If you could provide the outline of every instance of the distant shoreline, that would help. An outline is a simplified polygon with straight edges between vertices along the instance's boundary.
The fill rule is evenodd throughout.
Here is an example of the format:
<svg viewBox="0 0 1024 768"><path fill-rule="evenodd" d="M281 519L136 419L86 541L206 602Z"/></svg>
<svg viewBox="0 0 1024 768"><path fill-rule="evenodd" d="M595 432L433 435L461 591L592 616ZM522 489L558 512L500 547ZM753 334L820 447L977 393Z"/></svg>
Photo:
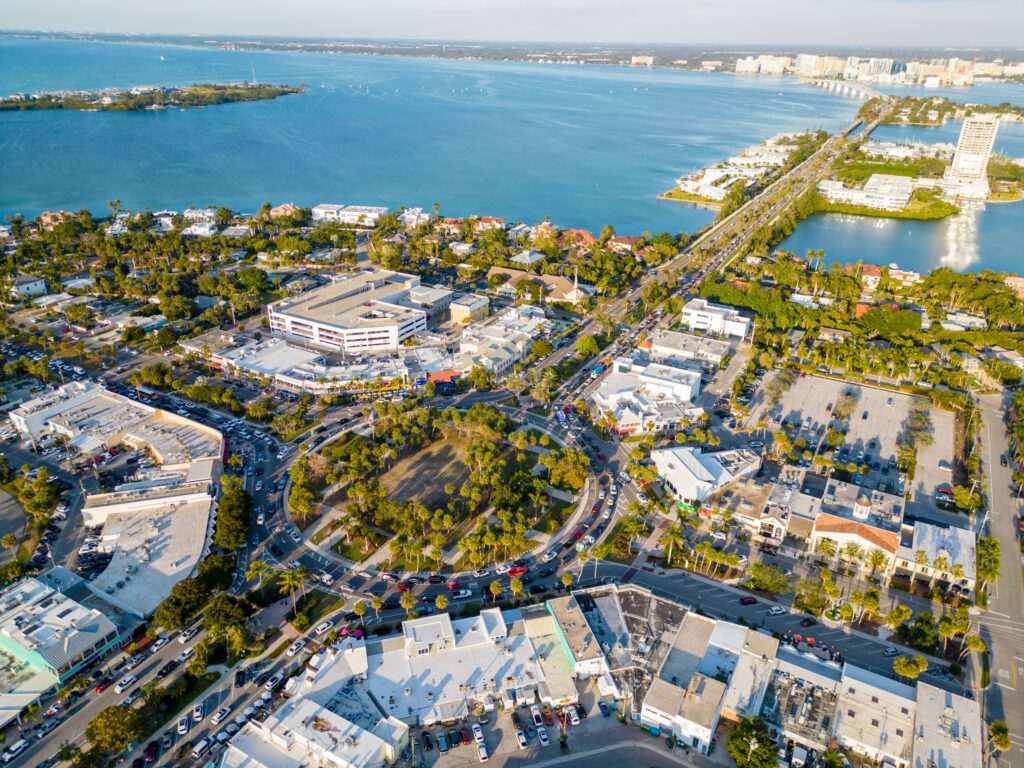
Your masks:
<svg viewBox="0 0 1024 768"><path fill-rule="evenodd" d="M93 112L132 112L173 108L184 109L231 103L267 100L304 91L304 86L297 87L254 83L228 83L224 84L197 84L181 87L146 87L126 89L104 89L93 91L59 91L11 96L0 100L0 112L65 110Z"/></svg>

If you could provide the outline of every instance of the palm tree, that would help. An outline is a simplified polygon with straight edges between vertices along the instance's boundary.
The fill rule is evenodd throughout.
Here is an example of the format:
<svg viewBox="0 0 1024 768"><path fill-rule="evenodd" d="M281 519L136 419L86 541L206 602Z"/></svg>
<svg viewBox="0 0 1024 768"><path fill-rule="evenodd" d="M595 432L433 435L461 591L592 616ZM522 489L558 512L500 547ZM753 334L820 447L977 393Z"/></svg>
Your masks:
<svg viewBox="0 0 1024 768"><path fill-rule="evenodd" d="M495 600L502 594L503 588L500 581L495 580L490 583L488 590Z"/></svg>
<svg viewBox="0 0 1024 768"><path fill-rule="evenodd" d="M915 564L912 572L911 587L916 577L918 568L922 568L927 566L929 562L929 558L927 553L924 549L920 549L915 552L914 560Z"/></svg>
<svg viewBox="0 0 1024 768"><path fill-rule="evenodd" d="M367 605L365 601L361 600L357 601L353 607L353 613L355 613L361 625L363 622L363 617L367 609Z"/></svg>
<svg viewBox="0 0 1024 768"><path fill-rule="evenodd" d="M578 559L580 566L580 578L582 578L583 569L590 558L590 551L584 551L579 553Z"/></svg>
<svg viewBox="0 0 1024 768"><path fill-rule="evenodd" d="M831 560L835 555L837 550L837 546L834 540L826 538L820 538L815 545L815 551L827 560Z"/></svg>
<svg viewBox="0 0 1024 768"><path fill-rule="evenodd" d="M888 557L881 549L873 549L868 556L868 563L871 569L872 574L874 573L883 567L888 563Z"/></svg>
<svg viewBox="0 0 1024 768"><path fill-rule="evenodd" d="M304 586L309 575L305 568L301 567L288 570L282 572L279 581L279 587L281 595L290 595L293 607L293 613L297 612L295 592Z"/></svg>
<svg viewBox="0 0 1024 768"><path fill-rule="evenodd" d="M849 561L859 565L863 556L863 549L855 542L848 542L843 549L843 556Z"/></svg>
<svg viewBox="0 0 1024 768"><path fill-rule="evenodd" d="M408 617L416 605L416 596L410 591L401 593L400 602L401 607L406 610L407 616Z"/></svg>
<svg viewBox="0 0 1024 768"><path fill-rule="evenodd" d="M590 554L590 558L594 565L594 577L596 578L597 567L599 562L607 557L610 551L610 543L605 542L592 547Z"/></svg>
<svg viewBox="0 0 1024 768"><path fill-rule="evenodd" d="M948 558L940 554L935 557L931 565L933 570L932 577L930 581L930 586L934 584L934 582L940 575L945 573L949 567L949 563Z"/></svg>
<svg viewBox="0 0 1024 768"><path fill-rule="evenodd" d="M511 578L509 585L510 591L514 599L517 599L525 594L524 586L520 578Z"/></svg>
<svg viewBox="0 0 1024 768"><path fill-rule="evenodd" d="M669 526L661 537L661 543L663 546L667 543L668 547L668 551L666 559L666 567L671 567L673 551L676 546L682 547L685 544L686 540L683 530L680 526Z"/></svg>
<svg viewBox="0 0 1024 768"><path fill-rule="evenodd" d="M564 572L561 577L561 582L567 590L572 584L573 580L572 574L568 572Z"/></svg>
<svg viewBox="0 0 1024 768"><path fill-rule="evenodd" d="M276 571L266 562L260 559L257 559L251 562L245 574L246 581L258 581L261 594L266 583Z"/></svg>
<svg viewBox="0 0 1024 768"><path fill-rule="evenodd" d="M444 611L448 607L449 603L447 596L442 594L437 596L435 600L435 606L438 611Z"/></svg>

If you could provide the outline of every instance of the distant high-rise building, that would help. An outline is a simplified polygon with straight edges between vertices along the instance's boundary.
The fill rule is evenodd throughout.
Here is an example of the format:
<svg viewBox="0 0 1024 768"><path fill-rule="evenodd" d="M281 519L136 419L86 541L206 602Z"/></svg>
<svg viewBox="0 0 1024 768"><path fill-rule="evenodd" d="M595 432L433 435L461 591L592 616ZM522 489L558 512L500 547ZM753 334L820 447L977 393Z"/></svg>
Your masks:
<svg viewBox="0 0 1024 768"><path fill-rule="evenodd" d="M1000 117L994 114L979 114L967 117L964 121L952 162L945 175L943 186L948 193L964 197L987 197L988 190L987 168L998 129Z"/></svg>

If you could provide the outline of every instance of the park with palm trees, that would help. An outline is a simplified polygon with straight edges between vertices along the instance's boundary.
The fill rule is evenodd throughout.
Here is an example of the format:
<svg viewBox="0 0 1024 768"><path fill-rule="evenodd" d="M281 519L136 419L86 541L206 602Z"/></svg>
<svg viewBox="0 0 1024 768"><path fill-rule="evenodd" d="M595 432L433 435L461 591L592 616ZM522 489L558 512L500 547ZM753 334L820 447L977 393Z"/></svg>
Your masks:
<svg viewBox="0 0 1024 768"><path fill-rule="evenodd" d="M299 527L316 527L310 541L342 558L390 571L435 572L464 569L513 557L541 544L566 521L591 471L586 457L576 449L558 446L536 429L523 429L498 407L476 404L464 411L427 407L417 399L401 404L377 403L372 436L352 434L324 446L321 452L292 468L289 510ZM309 489L323 487L322 499Z"/></svg>

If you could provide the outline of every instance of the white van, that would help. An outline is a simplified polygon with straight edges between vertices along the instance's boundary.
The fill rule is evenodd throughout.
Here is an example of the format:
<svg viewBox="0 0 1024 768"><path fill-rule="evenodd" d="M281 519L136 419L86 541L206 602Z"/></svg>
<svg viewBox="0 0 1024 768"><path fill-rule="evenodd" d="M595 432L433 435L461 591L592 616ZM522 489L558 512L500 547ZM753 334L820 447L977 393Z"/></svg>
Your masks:
<svg viewBox="0 0 1024 768"><path fill-rule="evenodd" d="M211 744L210 740L208 738L204 738L198 743L192 751L192 756L195 758L200 758L210 748Z"/></svg>
<svg viewBox="0 0 1024 768"><path fill-rule="evenodd" d="M5 764L9 763L29 746L29 742L24 739L20 739L8 747L3 753L2 759Z"/></svg>

